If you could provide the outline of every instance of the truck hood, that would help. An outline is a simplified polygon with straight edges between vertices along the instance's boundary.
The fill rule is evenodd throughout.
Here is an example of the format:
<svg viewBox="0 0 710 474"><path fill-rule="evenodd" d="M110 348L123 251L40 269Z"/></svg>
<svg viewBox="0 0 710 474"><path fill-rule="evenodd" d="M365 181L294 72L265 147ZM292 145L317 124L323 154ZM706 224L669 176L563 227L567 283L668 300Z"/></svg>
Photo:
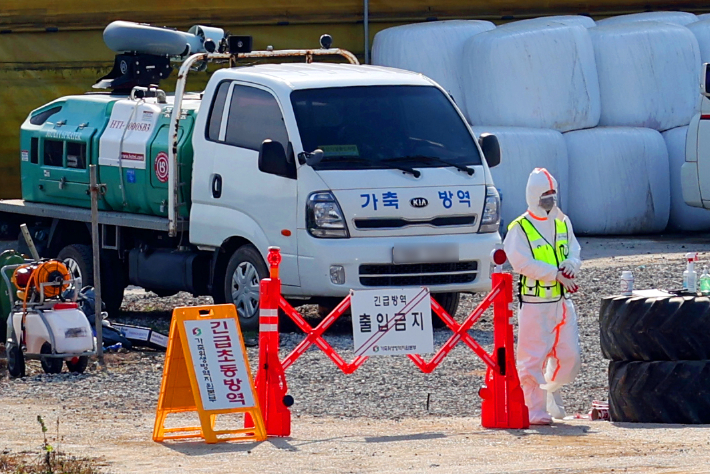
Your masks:
<svg viewBox="0 0 710 474"><path fill-rule="evenodd" d="M483 166L474 166L475 174L471 176L454 168L418 168L422 175L418 178L398 170L320 170L318 174L336 197L346 218L351 237L369 237L411 235L434 235L477 232L486 194L486 183Z"/></svg>

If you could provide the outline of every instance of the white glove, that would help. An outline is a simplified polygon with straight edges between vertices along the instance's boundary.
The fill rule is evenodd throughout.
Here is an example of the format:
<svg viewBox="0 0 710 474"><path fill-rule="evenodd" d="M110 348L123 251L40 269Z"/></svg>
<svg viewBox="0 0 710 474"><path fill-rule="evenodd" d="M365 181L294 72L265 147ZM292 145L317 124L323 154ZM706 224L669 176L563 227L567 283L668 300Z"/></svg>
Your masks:
<svg viewBox="0 0 710 474"><path fill-rule="evenodd" d="M570 278L576 278L576 269L574 264L568 259L567 259L560 263L559 270L563 273L565 277Z"/></svg>
<svg viewBox="0 0 710 474"><path fill-rule="evenodd" d="M559 271L556 276L556 280L562 284L562 285L568 293L574 293L578 291L578 286L572 279L565 276L562 271Z"/></svg>

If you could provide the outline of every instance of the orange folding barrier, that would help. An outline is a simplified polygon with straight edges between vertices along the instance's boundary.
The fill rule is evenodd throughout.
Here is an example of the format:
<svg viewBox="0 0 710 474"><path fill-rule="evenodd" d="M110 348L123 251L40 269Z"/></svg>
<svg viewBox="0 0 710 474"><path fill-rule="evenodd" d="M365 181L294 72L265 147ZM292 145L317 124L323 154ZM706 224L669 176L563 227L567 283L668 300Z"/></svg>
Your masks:
<svg viewBox="0 0 710 474"><path fill-rule="evenodd" d="M435 300L431 298L432 309L454 333L427 363L419 354L407 354L413 363L425 373L431 373L454 348L461 341L481 358L487 366L485 385L479 391L482 401L482 426L489 428L523 429L529 427L529 416L515 365L513 323L513 280L511 274L497 271L492 274L492 290L461 324L455 321ZM278 277L278 269L281 259L279 247L270 247L267 260L270 266L270 277L260 282L260 350L259 369L256 376L256 385L268 436L290 436L290 407L294 400L287 394L288 388L284 371L294 363L310 346L314 344L326 354L343 373L350 374L357 370L369 357L359 356L347 363L323 337L324 332L350 307L351 297L347 297L314 328L281 296L281 283ZM278 316L279 309L283 310L307 336L281 361L278 354L279 341ZM492 304L494 312L494 350L489 354L468 332Z"/></svg>

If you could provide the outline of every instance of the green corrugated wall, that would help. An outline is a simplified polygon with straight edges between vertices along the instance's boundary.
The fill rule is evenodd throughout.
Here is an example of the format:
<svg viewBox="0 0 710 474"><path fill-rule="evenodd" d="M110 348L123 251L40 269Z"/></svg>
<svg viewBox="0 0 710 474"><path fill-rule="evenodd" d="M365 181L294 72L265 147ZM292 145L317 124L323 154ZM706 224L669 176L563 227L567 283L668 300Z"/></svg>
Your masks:
<svg viewBox="0 0 710 474"><path fill-rule="evenodd" d="M60 96L88 91L96 80L107 72L113 63L113 53L103 44L101 32L107 24L118 19L184 28L196 24L209 24L225 28L231 34L253 34L256 50L272 44L276 49L318 47L318 36L327 31L334 37L334 45L363 55L363 0L306 1L286 0L212 0L158 0L151 2L132 0L101 5L98 12L95 0L0 0L0 198L20 197L19 162L19 127L31 110ZM598 16L651 9L696 11L704 7L700 3L645 0L602 0L585 2L565 0L516 1L508 0L371 0L370 4L371 36L381 29L395 25L430 19L477 18L499 21L542 15L582 13ZM190 88L197 91L208 79L207 73L191 76ZM170 82L162 85L170 91Z"/></svg>

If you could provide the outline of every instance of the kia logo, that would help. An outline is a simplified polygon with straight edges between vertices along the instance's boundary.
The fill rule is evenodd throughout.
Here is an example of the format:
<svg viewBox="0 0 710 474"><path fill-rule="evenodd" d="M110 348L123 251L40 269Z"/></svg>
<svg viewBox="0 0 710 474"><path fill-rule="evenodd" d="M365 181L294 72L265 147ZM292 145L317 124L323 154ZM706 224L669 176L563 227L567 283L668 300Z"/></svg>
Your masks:
<svg viewBox="0 0 710 474"><path fill-rule="evenodd" d="M422 197L415 197L410 200L410 203L412 207L417 208L422 208L427 206L428 205L428 201L426 198Z"/></svg>

